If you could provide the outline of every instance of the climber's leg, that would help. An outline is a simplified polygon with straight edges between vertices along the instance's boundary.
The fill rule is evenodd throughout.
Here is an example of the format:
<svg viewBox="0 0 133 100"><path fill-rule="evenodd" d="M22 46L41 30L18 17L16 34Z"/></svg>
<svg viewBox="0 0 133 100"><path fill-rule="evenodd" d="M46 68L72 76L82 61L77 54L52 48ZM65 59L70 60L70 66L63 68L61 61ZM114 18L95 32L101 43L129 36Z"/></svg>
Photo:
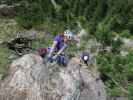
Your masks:
<svg viewBox="0 0 133 100"><path fill-rule="evenodd" d="M60 65L67 66L68 62L68 58L66 56L62 55L60 55L57 60L58 64Z"/></svg>

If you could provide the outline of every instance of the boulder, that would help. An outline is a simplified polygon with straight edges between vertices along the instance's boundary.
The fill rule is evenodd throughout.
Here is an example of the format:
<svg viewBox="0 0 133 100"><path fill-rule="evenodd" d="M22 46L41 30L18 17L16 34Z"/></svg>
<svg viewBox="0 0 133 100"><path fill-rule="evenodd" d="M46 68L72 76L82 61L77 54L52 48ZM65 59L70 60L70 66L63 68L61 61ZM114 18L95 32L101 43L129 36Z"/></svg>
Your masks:
<svg viewBox="0 0 133 100"><path fill-rule="evenodd" d="M15 6L10 6L3 4L1 5L0 6L0 17L7 17L12 18L16 16Z"/></svg>
<svg viewBox="0 0 133 100"><path fill-rule="evenodd" d="M43 59L39 56L35 54L27 54L18 59L14 61L13 62L10 67L10 71L9 75L0 85L0 100L106 100L106 94L104 85L100 78L98 73L95 69L93 65L85 66L87 65L81 64L80 65L80 61L78 57L77 58L73 58L69 63L67 67L60 66L56 64L52 65L48 63L43 62ZM90 70L90 69L94 69L95 70Z"/></svg>

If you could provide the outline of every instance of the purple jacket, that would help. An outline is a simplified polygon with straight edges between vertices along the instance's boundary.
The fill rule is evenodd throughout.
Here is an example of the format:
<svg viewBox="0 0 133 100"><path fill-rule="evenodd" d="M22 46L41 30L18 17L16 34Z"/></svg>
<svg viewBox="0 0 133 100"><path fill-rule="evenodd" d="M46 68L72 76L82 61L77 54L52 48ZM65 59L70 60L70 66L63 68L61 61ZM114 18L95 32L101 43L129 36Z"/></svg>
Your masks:
<svg viewBox="0 0 133 100"><path fill-rule="evenodd" d="M59 34L54 37L54 41L57 41L56 49L59 50L63 47L63 43L62 42L63 39Z"/></svg>

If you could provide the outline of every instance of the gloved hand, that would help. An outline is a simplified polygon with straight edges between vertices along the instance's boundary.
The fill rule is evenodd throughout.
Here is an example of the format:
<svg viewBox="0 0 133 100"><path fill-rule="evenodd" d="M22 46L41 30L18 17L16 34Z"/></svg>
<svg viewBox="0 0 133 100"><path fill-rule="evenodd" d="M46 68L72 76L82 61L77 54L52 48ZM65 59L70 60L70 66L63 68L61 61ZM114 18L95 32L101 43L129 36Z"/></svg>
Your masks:
<svg viewBox="0 0 133 100"><path fill-rule="evenodd" d="M51 58L54 60L56 60L58 56L59 55L56 55Z"/></svg>

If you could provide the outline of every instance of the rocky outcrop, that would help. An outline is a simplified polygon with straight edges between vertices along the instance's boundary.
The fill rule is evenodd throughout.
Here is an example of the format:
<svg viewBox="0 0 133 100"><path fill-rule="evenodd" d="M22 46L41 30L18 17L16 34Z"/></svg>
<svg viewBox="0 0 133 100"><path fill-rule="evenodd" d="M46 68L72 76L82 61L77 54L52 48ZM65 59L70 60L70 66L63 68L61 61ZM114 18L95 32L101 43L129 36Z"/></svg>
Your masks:
<svg viewBox="0 0 133 100"><path fill-rule="evenodd" d="M16 16L15 6L10 6L3 4L4 5L0 5L0 17L5 17L14 18L12 17Z"/></svg>
<svg viewBox="0 0 133 100"><path fill-rule="evenodd" d="M123 42L125 46L129 47L133 47L133 40L132 39L122 38L122 42Z"/></svg>
<svg viewBox="0 0 133 100"><path fill-rule="evenodd" d="M47 64L43 63L43 59L39 56L34 54L28 54L26 55L25 55L19 59L15 60L12 64L10 68L10 73L8 77L1 83L0 94L0 100L106 100L106 93L104 89L104 85L99 77L99 76L96 71L93 67L90 63L89 67L83 64L80 64L80 61L78 57L71 60L67 67L59 66L55 64L56 65ZM91 70L91 69L93 69L95 70Z"/></svg>

